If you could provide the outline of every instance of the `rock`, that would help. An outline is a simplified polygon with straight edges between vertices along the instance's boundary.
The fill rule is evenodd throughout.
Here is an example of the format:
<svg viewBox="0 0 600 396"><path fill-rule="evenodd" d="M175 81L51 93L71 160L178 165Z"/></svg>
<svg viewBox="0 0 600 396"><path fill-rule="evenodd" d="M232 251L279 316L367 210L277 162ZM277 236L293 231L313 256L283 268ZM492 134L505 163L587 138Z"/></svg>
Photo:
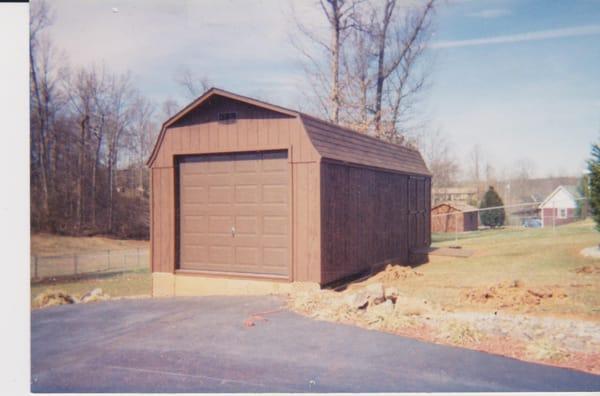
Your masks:
<svg viewBox="0 0 600 396"><path fill-rule="evenodd" d="M349 295L345 299L345 303L349 305L353 309L362 309L366 307L369 301L369 295L366 290L361 290Z"/></svg>
<svg viewBox="0 0 600 396"><path fill-rule="evenodd" d="M391 300L386 300L379 304L375 305L369 304L368 307L367 312L372 318L379 317L384 318L388 316L393 314L394 310L394 305Z"/></svg>
<svg viewBox="0 0 600 396"><path fill-rule="evenodd" d="M84 295L80 300L81 303L86 303L96 301L105 300L109 298L108 294L104 294L102 289L100 288L95 288L89 292Z"/></svg>
<svg viewBox="0 0 600 396"><path fill-rule="evenodd" d="M385 300L384 302L378 305L383 313L387 315L393 313L394 309L394 305L392 301L390 300Z"/></svg>
<svg viewBox="0 0 600 396"><path fill-rule="evenodd" d="M384 291L384 297L387 299L394 299L398 297L399 296L399 292L397 288L395 287L386 287Z"/></svg>
<svg viewBox="0 0 600 396"><path fill-rule="evenodd" d="M368 294L369 301L371 301L375 304L377 304L381 303L385 301L385 297L384 288L382 283L378 282L379 283L374 283L367 286L364 289Z"/></svg>

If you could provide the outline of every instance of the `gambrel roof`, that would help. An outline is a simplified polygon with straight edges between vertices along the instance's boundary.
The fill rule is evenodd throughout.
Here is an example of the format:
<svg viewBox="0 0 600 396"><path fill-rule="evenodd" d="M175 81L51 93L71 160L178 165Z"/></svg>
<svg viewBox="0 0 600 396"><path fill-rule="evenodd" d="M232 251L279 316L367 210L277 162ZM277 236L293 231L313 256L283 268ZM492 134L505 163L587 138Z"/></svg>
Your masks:
<svg viewBox="0 0 600 396"><path fill-rule="evenodd" d="M216 88L212 88L166 121L163 125L155 146L147 163L150 167L157 156L158 150L169 128L193 111L201 106L214 96L219 96L259 107L298 119L302 124L312 144L322 158L330 159L344 162L411 174L429 176L431 175L421 155L418 150L390 143L320 119L310 115L226 91Z"/></svg>

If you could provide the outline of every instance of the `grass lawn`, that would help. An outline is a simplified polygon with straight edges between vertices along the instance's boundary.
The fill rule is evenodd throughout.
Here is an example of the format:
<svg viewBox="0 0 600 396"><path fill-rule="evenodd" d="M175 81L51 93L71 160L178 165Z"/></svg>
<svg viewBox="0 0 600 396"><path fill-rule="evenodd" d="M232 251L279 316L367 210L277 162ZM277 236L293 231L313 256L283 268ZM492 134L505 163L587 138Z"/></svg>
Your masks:
<svg viewBox="0 0 600 396"><path fill-rule="evenodd" d="M89 237L77 237L63 236L44 233L31 234L31 254L40 256L82 254L88 252L93 252L109 250L139 249L147 249L149 245L149 241L139 240L122 240L99 236Z"/></svg>
<svg viewBox="0 0 600 396"><path fill-rule="evenodd" d="M568 298L534 306L522 307L531 313L574 316L598 319L600 315L600 273L584 274L576 273L575 269L585 266L600 265L600 260L581 257L578 252L585 247L597 245L600 241L600 234L593 229L593 222L588 220L552 229L532 229L512 228L474 232L462 234L457 243L452 235L433 235L433 246L438 247L458 245L476 252L469 258L430 256L430 262L415 268L425 276L409 278L402 282L402 292L456 309L485 309L486 305L475 306L464 298L465 290L488 287L503 282L521 281L528 287L558 287L567 294ZM148 270L89 277L84 277L31 284L31 298L48 289L61 290L71 294L80 295L98 286L112 296L150 295L151 291L151 275ZM100 246L116 246L127 247L148 246L146 241L122 241L105 238L77 238L34 235L31 240L40 252L57 254L69 249L96 249Z"/></svg>
<svg viewBox="0 0 600 396"><path fill-rule="evenodd" d="M108 294L112 297L137 296L147 296L151 295L152 287L152 278L149 270L140 270L120 273L97 274L66 279L56 280L49 280L31 284L31 302L40 293L50 290L63 291L71 295L79 297L95 288L102 288L103 292Z"/></svg>
<svg viewBox="0 0 600 396"><path fill-rule="evenodd" d="M50 290L59 290L79 297L95 288L102 288L104 292L114 297L145 295L150 295L152 287L151 274L147 268L143 270L132 270L125 272L101 273L45 280L31 283L30 293L32 301L39 293ZM113 250L117 251L121 250L148 249L149 241L131 240L122 240L99 236L91 237L70 237L41 233L31 235L31 254L39 256L58 256L76 254L83 254L100 251Z"/></svg>
<svg viewBox="0 0 600 396"><path fill-rule="evenodd" d="M575 269L585 266L600 265L600 260L582 257L579 253L583 248L597 245L600 241L600 233L594 230L594 224L590 219L551 229L534 229L512 228L471 232L459 236L458 242L454 240L454 234L433 234L433 247L445 247L458 245L476 252L473 256L466 258L430 256L430 263L415 268L425 276L407 280L403 284L403 289L415 295L440 303L461 307L468 305L461 297L461 292L465 289L489 286L502 282L521 281L527 286L537 287L549 286L560 287L569 297L554 304L543 304L529 308L532 312L571 315L600 318L600 274L576 274Z"/></svg>

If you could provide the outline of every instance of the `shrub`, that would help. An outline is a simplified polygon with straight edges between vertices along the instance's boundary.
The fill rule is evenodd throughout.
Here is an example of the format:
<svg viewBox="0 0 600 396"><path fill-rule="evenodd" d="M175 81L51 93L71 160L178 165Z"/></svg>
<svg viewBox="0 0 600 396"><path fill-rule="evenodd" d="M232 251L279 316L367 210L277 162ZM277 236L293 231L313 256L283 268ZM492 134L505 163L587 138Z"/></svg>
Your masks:
<svg viewBox="0 0 600 396"><path fill-rule="evenodd" d="M493 228L498 227L503 225L505 220L505 213L504 208L496 208L498 209L485 210L480 212L480 219L482 224ZM481 202L480 208L482 209L498 207L504 205L502 200L491 185L488 190L485 194Z"/></svg>

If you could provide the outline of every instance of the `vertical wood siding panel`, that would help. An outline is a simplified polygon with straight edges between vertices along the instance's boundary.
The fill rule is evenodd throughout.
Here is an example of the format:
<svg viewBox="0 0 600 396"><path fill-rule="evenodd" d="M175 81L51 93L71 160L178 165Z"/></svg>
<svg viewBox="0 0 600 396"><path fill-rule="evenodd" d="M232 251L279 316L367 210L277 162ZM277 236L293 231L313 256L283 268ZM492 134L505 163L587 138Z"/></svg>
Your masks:
<svg viewBox="0 0 600 396"><path fill-rule="evenodd" d="M160 260L160 247L159 249L160 239L158 233L160 226L160 202L156 194L160 192L160 180L159 169L151 169L152 179L152 207L151 205L152 211L151 215L152 225L151 243L152 253L151 252L152 260L152 270L158 272L160 268L159 266Z"/></svg>
<svg viewBox="0 0 600 396"><path fill-rule="evenodd" d="M419 197L424 203L427 197L428 179L422 179L420 188L413 180L408 187L409 177L405 175L343 165L338 163L324 162L322 166L322 230L321 240L323 276L324 282L331 282L371 268L376 265L393 260L397 263L409 264L409 237L416 247L425 247L429 238L422 230L430 230L424 226L428 220L426 207L417 213ZM410 214L409 206L411 202L415 210Z"/></svg>

